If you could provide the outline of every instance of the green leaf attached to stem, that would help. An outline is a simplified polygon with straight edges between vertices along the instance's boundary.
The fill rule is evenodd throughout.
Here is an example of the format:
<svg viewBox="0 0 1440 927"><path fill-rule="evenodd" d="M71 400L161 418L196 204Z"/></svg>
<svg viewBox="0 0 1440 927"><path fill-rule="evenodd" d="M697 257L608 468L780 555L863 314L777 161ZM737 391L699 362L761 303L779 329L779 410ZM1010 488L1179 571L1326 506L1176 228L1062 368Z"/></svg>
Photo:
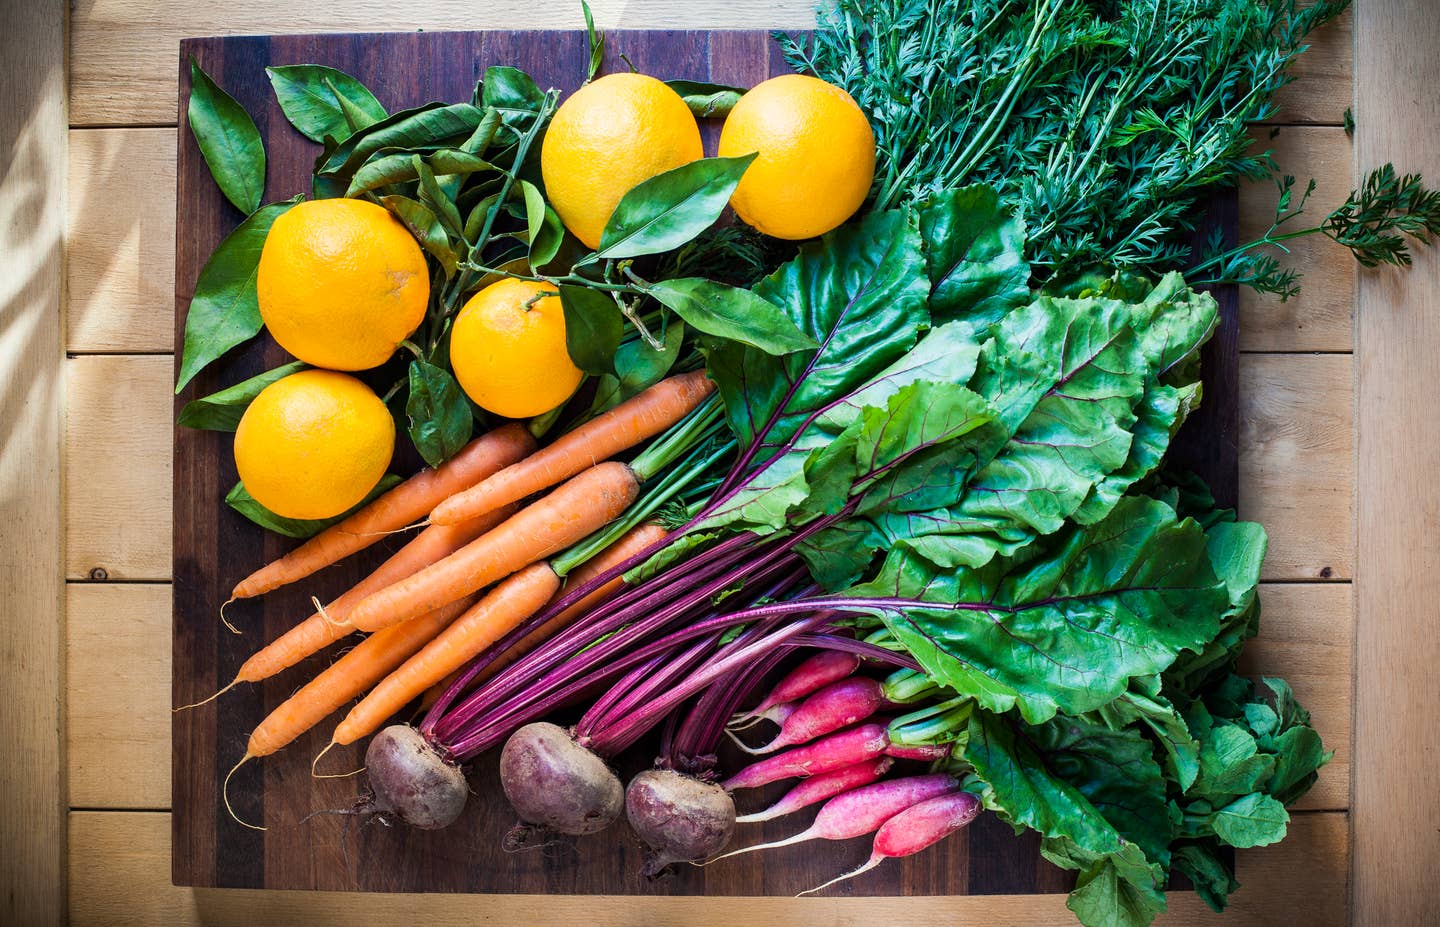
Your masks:
<svg viewBox="0 0 1440 927"><path fill-rule="evenodd" d="M265 187L266 161L262 138L253 120L244 108L210 78L192 57L190 61L191 88L187 113L188 124L214 179L228 200L245 215L253 214L260 205Z"/></svg>
<svg viewBox="0 0 1440 927"><path fill-rule="evenodd" d="M312 141L323 142L327 135L341 143L355 132L385 119L389 115L370 90L352 76L336 69L314 64L267 67L266 71L282 110L295 128Z"/></svg>
<svg viewBox="0 0 1440 927"><path fill-rule="evenodd" d="M181 365L176 388L177 393L203 368L231 348L256 335L264 325L259 310L256 286L260 256L271 224L297 201L269 205L259 209L225 238L200 273L187 314Z"/></svg>
<svg viewBox="0 0 1440 927"><path fill-rule="evenodd" d="M190 401L183 407L177 421L179 425L190 428L233 432L251 401L268 385L308 367L304 362L294 361L245 380L233 386L201 398Z"/></svg>
<svg viewBox="0 0 1440 927"><path fill-rule="evenodd" d="M746 169L757 155L752 154L741 157L701 159L652 177L628 191L616 207L602 232L598 259L619 259L674 250L694 238L717 220Z"/></svg>
<svg viewBox="0 0 1440 927"><path fill-rule="evenodd" d="M473 417L465 396L452 374L444 369L418 359L409 366L409 393L406 405L409 435L417 450L431 467L437 467L462 449L472 436Z"/></svg>
<svg viewBox="0 0 1440 927"><path fill-rule="evenodd" d="M347 517L383 493L401 482L401 477L393 474L386 474L360 503L345 512L331 518L314 520L292 519L271 512L252 497L241 483L237 483L224 498L230 507L261 527L288 537L300 539L310 538Z"/></svg>

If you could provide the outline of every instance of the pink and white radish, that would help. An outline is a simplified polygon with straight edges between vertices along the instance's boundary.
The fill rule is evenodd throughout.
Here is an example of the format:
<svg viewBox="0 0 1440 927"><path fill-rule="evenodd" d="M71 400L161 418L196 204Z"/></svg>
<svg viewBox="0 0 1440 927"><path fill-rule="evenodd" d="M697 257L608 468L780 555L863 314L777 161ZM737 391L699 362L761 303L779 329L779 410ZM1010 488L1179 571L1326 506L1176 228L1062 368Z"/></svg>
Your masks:
<svg viewBox="0 0 1440 927"><path fill-rule="evenodd" d="M877 782L836 796L825 803L808 829L788 838L735 850L708 861L713 862L743 853L786 846L815 839L844 840L874 832L895 816L917 804L959 789L959 780L945 772Z"/></svg>
<svg viewBox="0 0 1440 927"><path fill-rule="evenodd" d="M760 747L748 747L731 733L731 739L744 751L753 755L769 753L781 748L805 743L871 717L887 704L880 682L872 678L852 676L826 685L806 698L785 718L776 737Z"/></svg>
<svg viewBox="0 0 1440 927"><path fill-rule="evenodd" d="M968 792L954 792L933 797L915 804L890 818L876 832L871 857L865 864L845 874L798 894L806 896L873 869L886 859L913 855L933 845L973 821L980 809L980 801Z"/></svg>
<svg viewBox="0 0 1440 927"><path fill-rule="evenodd" d="M768 808L736 818L736 823L757 823L780 817L833 797L879 780L893 765L894 760L888 756L882 757L804 779Z"/></svg>
<svg viewBox="0 0 1440 927"><path fill-rule="evenodd" d="M778 682L764 699L751 711L736 715L731 724L732 728L745 726L781 705L807 696L830 684L854 675L860 664L860 657L853 653L830 650L823 650L801 662ZM781 724L784 718L771 718Z"/></svg>
<svg viewBox="0 0 1440 927"><path fill-rule="evenodd" d="M755 788L788 778L809 777L878 758L890 743L885 724L872 722L829 735L815 742L795 748L753 763L721 784L728 791L744 788Z"/></svg>
<svg viewBox="0 0 1440 927"><path fill-rule="evenodd" d="M905 745L891 743L884 751L886 756L902 759L917 760L931 762L948 758L953 753L952 744L929 744Z"/></svg>

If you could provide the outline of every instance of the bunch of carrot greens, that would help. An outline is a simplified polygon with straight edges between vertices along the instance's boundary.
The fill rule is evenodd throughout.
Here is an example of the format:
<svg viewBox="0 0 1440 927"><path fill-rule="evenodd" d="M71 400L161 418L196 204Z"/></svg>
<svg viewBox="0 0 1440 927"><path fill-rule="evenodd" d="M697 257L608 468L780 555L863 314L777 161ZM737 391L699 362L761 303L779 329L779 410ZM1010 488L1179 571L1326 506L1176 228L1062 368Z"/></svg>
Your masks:
<svg viewBox="0 0 1440 927"><path fill-rule="evenodd" d="M365 580L245 663L236 682L264 679L355 630L372 633L256 728L245 758L269 754L359 695L332 742L356 742L428 689L422 723L383 729L366 751L374 807L421 827L443 827L464 812L463 763L501 745L501 782L523 820L552 833L592 834L624 814L655 851L649 868L718 857L739 825L826 803L803 839L875 835L871 865L930 846L986 810L1041 835L1045 858L1079 873L1070 906L1084 924L1149 924L1180 873L1218 910L1236 885L1226 849L1274 843L1328 755L1285 682L1237 676L1239 651L1256 632L1264 530L1217 509L1201 484L1164 466L1170 440L1202 397L1198 352L1216 327L1216 304L1177 272L1289 292L1294 279L1250 248L1194 259L1181 243L1203 194L1272 169L1268 153L1248 153L1247 127L1268 115L1307 34L1344 5L1226 0L1041 0L1025 3L842 0L811 39L786 45L791 62L851 91L876 129L880 164L871 198L851 223L794 249L715 222L750 161L705 158L632 189L610 220L626 241L599 255L569 239L533 182L532 147L556 101L515 68L490 68L472 101L387 114L352 77L309 65L277 78L323 89L285 112L323 146L314 194L377 196L429 252L439 295L405 379L413 440L432 466L329 528L235 587L240 598L296 581L422 518L426 527ZM596 381L592 393L542 421L472 432L472 415L436 355L459 298L501 275L552 283L563 296L574 362ZM1440 232L1440 205L1418 181L1382 172L1318 228L1366 260L1403 262L1407 242ZM215 333L206 307L240 281L266 213L257 196L197 287L181 380L253 332ZM275 371L186 406L181 423L227 428ZM658 731L659 764L623 787L606 762ZM736 816L733 792L788 778L803 780L771 809ZM766 757L741 770L722 770L716 752L729 738ZM695 108L733 104L738 89L684 86ZM780 733L758 747L744 742L770 722ZM546 720L579 705L567 729Z"/></svg>

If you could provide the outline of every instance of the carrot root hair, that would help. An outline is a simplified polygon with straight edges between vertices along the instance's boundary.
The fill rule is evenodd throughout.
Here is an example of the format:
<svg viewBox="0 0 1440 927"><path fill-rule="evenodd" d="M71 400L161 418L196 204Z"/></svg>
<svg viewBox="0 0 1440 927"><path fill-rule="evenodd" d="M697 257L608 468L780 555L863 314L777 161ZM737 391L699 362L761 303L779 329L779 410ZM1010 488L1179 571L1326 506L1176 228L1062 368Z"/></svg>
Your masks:
<svg viewBox="0 0 1440 927"><path fill-rule="evenodd" d="M366 538L388 536L428 527L431 523L428 517L423 520L411 524L388 530L366 531L361 532L353 531L344 531L338 532L348 536Z"/></svg>
<svg viewBox="0 0 1440 927"><path fill-rule="evenodd" d="M232 633L236 635L244 635L239 629L225 617L225 610L227 606L238 600L237 597L233 595L220 606L219 614L219 618L222 624Z"/></svg>
<svg viewBox="0 0 1440 927"><path fill-rule="evenodd" d="M349 772L338 774L321 774L316 771L316 766L326 753L336 746L337 742L332 740L312 759L311 772L312 778L319 779L339 779L352 777L366 771L364 766Z"/></svg>
<svg viewBox="0 0 1440 927"><path fill-rule="evenodd" d="M325 607L316 596L312 596L311 599L313 605L317 612L326 623L333 627L339 628L347 626L345 622L335 620L330 617Z"/></svg>
<svg viewBox="0 0 1440 927"><path fill-rule="evenodd" d="M237 677L228 684L206 698L189 704L180 706L172 709L172 713L188 710L205 705L217 699L222 695L237 686L242 680Z"/></svg>
<svg viewBox="0 0 1440 927"><path fill-rule="evenodd" d="M245 827L259 831L267 831L266 827L252 824L241 819L234 811L228 796L228 786L232 776L244 763L256 756L247 750L244 755L226 775L222 784L222 796L227 812L233 820Z"/></svg>

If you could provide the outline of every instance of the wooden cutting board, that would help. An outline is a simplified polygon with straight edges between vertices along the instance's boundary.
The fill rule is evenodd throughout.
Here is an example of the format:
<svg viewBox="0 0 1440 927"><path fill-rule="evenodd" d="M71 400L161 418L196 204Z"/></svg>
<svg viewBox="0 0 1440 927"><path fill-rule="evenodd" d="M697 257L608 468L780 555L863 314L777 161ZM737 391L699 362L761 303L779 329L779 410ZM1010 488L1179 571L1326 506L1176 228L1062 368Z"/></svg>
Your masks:
<svg viewBox="0 0 1440 927"><path fill-rule="evenodd" d="M742 857L705 869L687 866L657 882L639 877L643 848L623 823L596 837L519 852L504 852L502 837L515 820L499 789L493 755L481 758L470 776L474 793L460 822L442 832L426 833L346 815L315 812L350 809L361 781L311 778L310 763L338 719L331 719L274 757L247 764L234 775L228 792L237 815L269 829L251 830L230 819L221 802L221 780L243 753L248 733L266 714L335 657L328 651L259 686L242 687L203 707L173 716L173 879L178 885L331 890L595 894L791 895L864 862L870 842L814 843ZM256 118L268 154L268 203L307 191L317 147L289 126L273 96L264 69L270 65L317 63L340 68L362 80L392 112L433 100L468 100L476 81L490 64L518 65L544 86L574 90L584 77L587 46L584 32L517 31L206 38L181 42L176 262L176 344L196 278L215 246L242 218L218 193L185 122L191 55ZM176 428L174 470L174 703L187 704L216 691L252 652L309 614L312 594L326 601L358 580L396 546L383 544L305 581L226 610L244 636L229 634L215 617L234 581L295 543L261 530L224 506L223 497L236 481L229 434ZM1007 894L1069 891L1073 877L1041 860L1035 835L1019 836L988 814L968 829L910 859L893 861L832 891L854 895ZM749 86L788 69L768 33L757 31L612 31L607 38L605 71L621 69L621 54L646 74ZM1234 502L1236 474L1235 299L1224 293L1224 323L1206 358L1205 412L1190 425L1187 458L1210 479L1222 501ZM263 336L203 371L176 400L176 406L290 360ZM803 829L810 817L801 815L739 830L737 844L777 839ZM331 750L323 768L341 772L360 766L361 750ZM649 765L654 748L643 744L618 764L625 775ZM762 795L744 795L742 808L757 807L784 791L783 783ZM1233 200L1218 202L1220 221L1234 229ZM708 153L713 153L718 124L704 126ZM396 472L411 472L419 462L402 454Z"/></svg>

